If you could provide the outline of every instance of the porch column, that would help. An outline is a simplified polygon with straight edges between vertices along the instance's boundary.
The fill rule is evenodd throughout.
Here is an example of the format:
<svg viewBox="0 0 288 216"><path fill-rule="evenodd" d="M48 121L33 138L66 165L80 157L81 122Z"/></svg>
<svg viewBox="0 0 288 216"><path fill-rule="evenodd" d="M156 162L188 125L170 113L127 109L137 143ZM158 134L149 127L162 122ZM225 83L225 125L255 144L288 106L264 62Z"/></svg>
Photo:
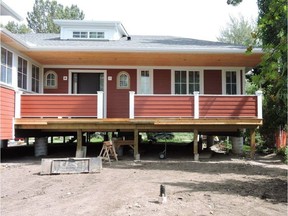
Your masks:
<svg viewBox="0 0 288 216"><path fill-rule="evenodd" d="M262 119L263 118L262 109L262 98L263 92L259 90L257 92L256 90L257 102L257 117L258 119Z"/></svg>
<svg viewBox="0 0 288 216"><path fill-rule="evenodd" d="M134 159L138 159L137 158L136 156L139 154L138 143L138 134L139 132L137 128L135 128L134 131Z"/></svg>
<svg viewBox="0 0 288 216"><path fill-rule="evenodd" d="M199 161L198 145L198 130L194 129L194 141L193 145L194 143L193 147L194 159L195 161Z"/></svg>
<svg viewBox="0 0 288 216"><path fill-rule="evenodd" d="M14 112L15 118L21 118L21 96L23 93L23 91L16 91L15 94L15 114Z"/></svg>
<svg viewBox="0 0 288 216"><path fill-rule="evenodd" d="M82 144L83 141L82 136L82 130L77 130L77 145L76 154L76 158L80 158L83 157L83 153Z"/></svg>
<svg viewBox="0 0 288 216"><path fill-rule="evenodd" d="M130 119L134 119L134 103L135 93L134 91L130 91L129 94L129 117Z"/></svg>
<svg viewBox="0 0 288 216"><path fill-rule="evenodd" d="M194 96L194 119L199 119L199 92L197 91L195 91L193 92Z"/></svg>
<svg viewBox="0 0 288 216"><path fill-rule="evenodd" d="M253 160L255 156L256 145L255 142L255 133L256 129L255 128L251 128L253 129L250 129L250 145L251 149L250 156Z"/></svg>
<svg viewBox="0 0 288 216"><path fill-rule="evenodd" d="M104 108L104 95L103 91L97 91L97 118L99 119L103 119L104 115L103 116Z"/></svg>

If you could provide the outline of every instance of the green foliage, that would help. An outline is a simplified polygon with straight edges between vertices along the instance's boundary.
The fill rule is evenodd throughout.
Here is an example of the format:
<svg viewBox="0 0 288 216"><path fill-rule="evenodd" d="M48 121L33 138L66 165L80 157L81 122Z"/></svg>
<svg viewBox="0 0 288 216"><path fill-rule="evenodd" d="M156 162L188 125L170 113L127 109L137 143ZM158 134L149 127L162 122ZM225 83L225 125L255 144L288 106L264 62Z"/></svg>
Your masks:
<svg viewBox="0 0 288 216"><path fill-rule="evenodd" d="M36 33L58 33L60 32L60 28L58 26L54 24L53 19L67 19L80 20L84 19L84 13L76 6L78 5L73 5L70 7L66 6L65 8L63 5L59 4L54 0L50 1L46 0L47 1L41 0L35 0L35 1L32 12L28 12L27 23L28 21L28 26Z"/></svg>
<svg viewBox="0 0 288 216"><path fill-rule="evenodd" d="M236 6L242 2L242 0L227 0L227 4L230 5L230 4Z"/></svg>
<svg viewBox="0 0 288 216"><path fill-rule="evenodd" d="M267 145L273 145L275 131L281 128L285 128L287 124L287 22L287 9L286 0L258 0L259 12L259 18L258 22L259 34L263 42L263 47L265 54L261 64L261 70L259 74L253 77L253 82L262 87L264 95L263 110L264 123L261 132L267 141Z"/></svg>
<svg viewBox="0 0 288 216"><path fill-rule="evenodd" d="M13 21L9 21L4 27L11 32L17 34L21 34L30 33L31 31L32 30L28 28L25 24L21 24L21 25L17 23L16 23Z"/></svg>
<svg viewBox="0 0 288 216"><path fill-rule="evenodd" d="M220 36L216 39L221 42L236 44L241 45L249 46L253 45L256 40L254 39L253 35L256 30L256 23L252 21L251 23L242 16L238 18L230 16L230 20L226 27L220 31Z"/></svg>
<svg viewBox="0 0 288 216"><path fill-rule="evenodd" d="M276 151L277 155L281 155L279 156L283 157L283 159L284 163L288 164L288 146L284 147L286 148L282 148Z"/></svg>

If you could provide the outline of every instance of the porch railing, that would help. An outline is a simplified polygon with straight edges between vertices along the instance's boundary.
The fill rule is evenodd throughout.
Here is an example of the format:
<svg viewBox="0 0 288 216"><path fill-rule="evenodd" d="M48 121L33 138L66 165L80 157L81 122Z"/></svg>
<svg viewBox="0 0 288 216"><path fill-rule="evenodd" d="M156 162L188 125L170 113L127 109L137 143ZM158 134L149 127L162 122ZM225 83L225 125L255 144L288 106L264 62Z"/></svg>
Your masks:
<svg viewBox="0 0 288 216"><path fill-rule="evenodd" d="M29 117L88 117L92 117L103 118L103 92L100 91L95 94L24 94L18 93L17 98L19 103L16 103L17 110L16 118Z"/></svg>
<svg viewBox="0 0 288 216"><path fill-rule="evenodd" d="M200 95L198 91L191 95L136 95L135 92L130 92L130 106L129 115L130 119L145 117L184 117L182 118L188 117L196 119L203 118L234 118L255 118L262 119L262 92L257 90L256 95Z"/></svg>

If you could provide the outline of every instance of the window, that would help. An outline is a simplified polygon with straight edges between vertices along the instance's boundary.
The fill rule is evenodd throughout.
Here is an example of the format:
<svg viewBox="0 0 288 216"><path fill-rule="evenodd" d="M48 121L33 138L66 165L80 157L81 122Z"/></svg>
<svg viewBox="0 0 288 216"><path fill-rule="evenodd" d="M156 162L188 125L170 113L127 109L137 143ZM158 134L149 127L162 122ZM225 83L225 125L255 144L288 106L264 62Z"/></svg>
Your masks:
<svg viewBox="0 0 288 216"><path fill-rule="evenodd" d="M38 67L34 65L32 65L32 91L35 92L39 93L40 75L39 68L40 67Z"/></svg>
<svg viewBox="0 0 288 216"><path fill-rule="evenodd" d="M117 88L120 89L129 89L130 87L130 77L128 73L123 71L119 73L117 77Z"/></svg>
<svg viewBox="0 0 288 216"><path fill-rule="evenodd" d="M89 32L89 38L96 38L94 39L99 38L104 38L104 32Z"/></svg>
<svg viewBox="0 0 288 216"><path fill-rule="evenodd" d="M13 57L12 52L9 51L4 48L1 48L1 82L7 83L8 84L12 84L12 61Z"/></svg>
<svg viewBox="0 0 288 216"><path fill-rule="evenodd" d="M237 94L237 82L236 71L226 71L226 94L232 95Z"/></svg>
<svg viewBox="0 0 288 216"><path fill-rule="evenodd" d="M77 31L73 32L73 38L88 38L88 32L84 32Z"/></svg>
<svg viewBox="0 0 288 216"><path fill-rule="evenodd" d="M18 87L23 89L27 89L27 61L23 59L20 57L18 57Z"/></svg>
<svg viewBox="0 0 288 216"><path fill-rule="evenodd" d="M73 38L80 39L86 39L84 38L89 39L87 38L92 39L103 39L105 35L104 36L104 32L95 32L79 31L74 31L73 34Z"/></svg>
<svg viewBox="0 0 288 216"><path fill-rule="evenodd" d="M180 70L176 70L175 73L175 94L193 94L195 90L196 91L200 91L200 72L198 71L192 71Z"/></svg>
<svg viewBox="0 0 288 216"><path fill-rule="evenodd" d="M45 88L57 88L57 82L58 78L57 74L53 71L48 71L47 73L46 71L45 78Z"/></svg>

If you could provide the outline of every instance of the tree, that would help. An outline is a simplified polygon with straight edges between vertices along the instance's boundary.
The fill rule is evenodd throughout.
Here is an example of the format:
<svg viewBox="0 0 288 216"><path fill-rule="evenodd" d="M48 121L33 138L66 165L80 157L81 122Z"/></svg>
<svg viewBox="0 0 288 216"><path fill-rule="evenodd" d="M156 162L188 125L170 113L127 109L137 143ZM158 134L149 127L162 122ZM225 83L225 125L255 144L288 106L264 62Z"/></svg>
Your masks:
<svg viewBox="0 0 288 216"><path fill-rule="evenodd" d="M23 34L32 32L30 28L28 28L25 24L21 24L21 25L16 23L13 21L9 21L4 27L11 32L17 34Z"/></svg>
<svg viewBox="0 0 288 216"><path fill-rule="evenodd" d="M258 0L259 13L258 28L259 26L258 36L263 40L263 48L265 55L261 64L261 72L253 77L253 81L264 89L264 111L263 115L264 119L264 123L262 128L263 134L267 134L271 138L275 131L286 128L287 126L287 4L286 0Z"/></svg>
<svg viewBox="0 0 288 216"><path fill-rule="evenodd" d="M85 16L83 12L76 6L78 5L73 5L70 7L66 6L65 8L63 5L59 4L54 0L50 1L46 0L47 1L41 0L35 0L35 1L32 12L28 12L28 16L27 19L28 25L34 32L39 33L58 33L60 32L60 28L56 25L54 24L53 19L65 19L80 20L84 19Z"/></svg>
<svg viewBox="0 0 288 216"><path fill-rule="evenodd" d="M226 28L220 30L220 36L216 38L218 41L226 43L230 43L240 45L244 45L248 46L252 45L255 41L254 37L253 39L253 34L256 30L256 23L254 22L250 22L247 20L242 16L238 18L231 16L230 17L230 22L228 23Z"/></svg>
<svg viewBox="0 0 288 216"><path fill-rule="evenodd" d="M275 132L280 129L287 129L287 4L286 0L258 0L259 13L257 34L254 34L255 39L261 39L264 52L264 57L262 60L259 70L253 75L252 79L255 84L262 89L264 94L263 111L263 119L264 117L263 125L260 131L267 145L270 146L274 144L273 140ZM236 5L243 1L241 0L228 0L227 3L229 4Z"/></svg>

